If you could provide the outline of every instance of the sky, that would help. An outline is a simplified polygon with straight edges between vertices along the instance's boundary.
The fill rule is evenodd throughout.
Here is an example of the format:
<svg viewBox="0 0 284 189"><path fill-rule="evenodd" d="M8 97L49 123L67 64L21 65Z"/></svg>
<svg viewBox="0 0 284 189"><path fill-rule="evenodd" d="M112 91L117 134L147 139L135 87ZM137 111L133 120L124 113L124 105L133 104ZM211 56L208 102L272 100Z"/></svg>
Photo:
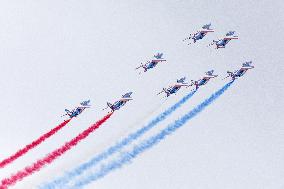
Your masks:
<svg viewBox="0 0 284 189"><path fill-rule="evenodd" d="M126 92L132 91L134 100L115 113L103 126L74 148L40 171L20 182L12 188L35 188L40 184L61 175L65 172L88 160L131 132L141 127L154 117L188 93L189 89L183 89L177 94L166 99L156 95L162 89L184 76L189 80L202 78L205 71L213 69L219 77L211 81L170 117L144 137L150 136L180 117L225 84L226 71L239 69L243 62L252 60L255 67L231 86L229 90L203 112L161 143L136 158L133 162L97 181L85 187L105 189L119 188L154 189L162 187L166 189L178 188L182 189L191 188L271 188L275 189L284 187L284 156L283 99L284 86L282 74L284 70L283 39L280 34L284 27L283 18L284 3L280 0L270 1L214 1L210 0L198 1L181 0L163 1L93 1L89 0L81 1L70 0L66 1L23 1L0 1L0 102L1 106L0 133L0 160L4 159L63 121L64 108L71 109L83 100L91 99L92 107L72 121L58 133L10 165L0 171L0 179L4 178L28 165L62 145L105 115L106 102L113 102ZM167 62L141 75L135 68L152 57L156 52L163 52ZM206 23L211 23L215 32L209 34L202 40L190 45L181 41ZM225 49L217 49L206 47L213 40L221 37L231 29L237 32L239 40L231 41Z"/></svg>

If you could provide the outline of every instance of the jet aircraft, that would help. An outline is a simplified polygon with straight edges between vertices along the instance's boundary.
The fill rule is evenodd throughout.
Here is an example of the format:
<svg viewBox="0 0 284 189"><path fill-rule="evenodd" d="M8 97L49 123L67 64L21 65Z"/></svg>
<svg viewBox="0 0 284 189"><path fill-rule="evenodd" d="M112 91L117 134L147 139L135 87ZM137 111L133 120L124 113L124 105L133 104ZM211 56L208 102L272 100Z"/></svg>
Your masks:
<svg viewBox="0 0 284 189"><path fill-rule="evenodd" d="M211 27L211 23L208 24L204 25L201 30L189 35L189 37L188 37L183 40L184 42L191 39L193 40L193 43L196 43L196 41L203 39L208 33L213 32L215 31L209 27ZM190 42L188 45L191 44Z"/></svg>
<svg viewBox="0 0 284 189"><path fill-rule="evenodd" d="M188 87L191 85L187 85L189 84L185 82L186 78L184 77L182 78L177 80L176 84L173 85L167 88L163 88L163 90L156 95L158 95L164 92L166 95L168 97L173 94L176 94L178 90L182 87Z"/></svg>
<svg viewBox="0 0 284 189"><path fill-rule="evenodd" d="M86 108L90 108L91 104L90 106L89 102L90 104L90 100L87 100L82 102L81 101L80 106L77 107L72 110L65 109L66 114L65 114L62 116L68 115L70 119L71 118L76 117L83 112Z"/></svg>
<svg viewBox="0 0 284 189"><path fill-rule="evenodd" d="M235 31L229 31L224 38L217 40L212 40L214 41L210 44L209 45L209 46L214 45L216 45L216 49L223 48L227 47L226 46L229 42L230 41L234 39L238 39L238 36L233 35L235 34Z"/></svg>
<svg viewBox="0 0 284 189"><path fill-rule="evenodd" d="M234 80L239 77L241 77L248 71L246 70L252 69L255 67L251 65L252 63L252 61L247 62L243 63L241 68L240 69L233 72L227 71L228 75L228 76L224 78L224 79L228 77L229 77L233 78L231 79Z"/></svg>
<svg viewBox="0 0 284 189"><path fill-rule="evenodd" d="M156 53L158 54L154 55L154 59L144 64L142 62L140 66L136 68L136 70L140 68L143 68L145 73L146 72L148 71L148 70L153 68L157 66L157 64L161 62L165 62L166 60L162 58L163 54L164 53Z"/></svg>
<svg viewBox="0 0 284 189"><path fill-rule="evenodd" d="M113 111L111 112L113 112L120 109L120 108L126 104L126 102L131 101L129 100L134 100L131 97L132 92L129 92L127 93L123 95L122 95L121 99L117 101L112 104L108 102L107 103L107 107L102 110L109 108Z"/></svg>

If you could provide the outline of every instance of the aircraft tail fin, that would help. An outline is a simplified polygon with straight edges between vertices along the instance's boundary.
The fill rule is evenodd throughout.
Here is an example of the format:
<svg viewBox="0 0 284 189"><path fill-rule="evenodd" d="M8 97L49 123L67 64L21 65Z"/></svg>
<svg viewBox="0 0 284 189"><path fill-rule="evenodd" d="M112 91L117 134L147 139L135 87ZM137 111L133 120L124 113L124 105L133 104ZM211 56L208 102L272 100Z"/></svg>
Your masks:
<svg viewBox="0 0 284 189"><path fill-rule="evenodd" d="M204 73L207 75L210 76L213 74L214 70L210 70Z"/></svg>
<svg viewBox="0 0 284 189"><path fill-rule="evenodd" d="M131 96L132 92L129 92L123 95L122 94L122 98L131 98Z"/></svg>
<svg viewBox="0 0 284 189"><path fill-rule="evenodd" d="M161 59L163 55L163 53L157 53L157 54L153 56L157 59Z"/></svg>
<svg viewBox="0 0 284 189"><path fill-rule="evenodd" d="M210 30L211 23L207 24L203 26L202 25L202 29L205 29Z"/></svg>
<svg viewBox="0 0 284 189"><path fill-rule="evenodd" d="M177 83L184 83L186 78L187 77L182 77L182 78L177 80Z"/></svg>
<svg viewBox="0 0 284 189"><path fill-rule="evenodd" d="M226 34L226 36L231 36L235 34L235 31L228 31Z"/></svg>
<svg viewBox="0 0 284 189"><path fill-rule="evenodd" d="M252 63L252 61L249 61L242 64L243 67L249 67L253 68L255 67L251 65Z"/></svg>
<svg viewBox="0 0 284 189"><path fill-rule="evenodd" d="M87 100L80 103L82 106L90 106L89 102L90 104L90 100Z"/></svg>

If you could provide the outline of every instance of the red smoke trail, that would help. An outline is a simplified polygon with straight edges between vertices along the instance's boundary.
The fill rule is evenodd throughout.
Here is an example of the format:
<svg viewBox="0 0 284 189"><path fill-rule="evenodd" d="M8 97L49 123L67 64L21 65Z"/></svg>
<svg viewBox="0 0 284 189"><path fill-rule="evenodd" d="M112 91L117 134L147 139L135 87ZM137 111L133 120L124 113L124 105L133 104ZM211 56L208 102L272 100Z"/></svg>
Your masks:
<svg viewBox="0 0 284 189"><path fill-rule="evenodd" d="M4 178L1 182L0 189L7 189L9 185L10 186L15 184L15 183L32 174L36 171L38 171L46 165L52 163L54 160L62 155L73 147L77 145L77 143L78 143L85 138L90 134L97 129L108 119L109 119L112 114L113 113L110 113L100 120L88 128L71 140L63 145L63 146L46 155L44 158L38 160L30 166L28 166L14 174L9 177L11 178Z"/></svg>
<svg viewBox="0 0 284 189"><path fill-rule="evenodd" d="M16 153L5 159L0 162L0 168L4 168L7 165L11 163L28 152L29 151L37 146L43 142L48 138L56 133L66 125L72 119L68 119L54 128L48 132L44 134L37 139L35 140L31 143L27 145L23 148L17 151Z"/></svg>

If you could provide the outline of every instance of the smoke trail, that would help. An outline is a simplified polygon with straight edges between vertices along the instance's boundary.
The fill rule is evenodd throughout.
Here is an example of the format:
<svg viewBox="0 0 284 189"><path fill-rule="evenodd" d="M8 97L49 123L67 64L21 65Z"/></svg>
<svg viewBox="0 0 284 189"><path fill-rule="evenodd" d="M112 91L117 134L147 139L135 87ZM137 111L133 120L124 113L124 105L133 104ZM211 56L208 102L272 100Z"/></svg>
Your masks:
<svg viewBox="0 0 284 189"><path fill-rule="evenodd" d="M111 155L117 152L124 147L130 144L135 140L140 137L149 130L165 119L178 108L182 105L193 96L196 91L193 91L185 96L179 101L172 106L156 117L145 126L141 128L135 132L130 134L125 138L109 148L107 150L96 156L92 159L85 163L84 163L73 170L64 174L63 176L56 179L51 182L44 184L38 188L43 188L50 189L58 187L61 188L64 184L68 183L71 179L81 174L85 171L94 166L99 162L107 158Z"/></svg>
<svg viewBox="0 0 284 189"><path fill-rule="evenodd" d="M11 163L28 152L29 151L37 146L56 133L66 125L68 124L71 119L68 119L54 128L48 132L44 134L37 139L35 140L31 143L27 145L23 148L19 150L14 154L5 159L0 162L0 168L4 168L7 165Z"/></svg>
<svg viewBox="0 0 284 189"><path fill-rule="evenodd" d="M227 90L233 82L230 82L217 91L204 101L197 106L192 110L173 123L169 125L164 129L162 130L157 134L153 136L148 139L143 141L139 144L134 146L130 151L124 153L116 160L110 162L110 163L102 165L99 170L99 171L84 178L76 182L72 187L68 187L68 189L73 188L71 189L76 189L81 188L86 185L93 181L95 181L103 177L114 170L118 168L120 168L125 164L129 162L143 152L157 144L167 136L173 133L179 128L183 126L188 121L197 115L208 106L213 102Z"/></svg>
<svg viewBox="0 0 284 189"><path fill-rule="evenodd" d="M36 171L38 171L46 165L52 163L55 159L59 157L76 145L90 134L97 129L108 119L109 119L112 114L113 113L110 113L100 120L88 128L71 140L63 145L63 146L46 155L44 158L38 160L30 166L25 167L24 169L19 171L15 174L12 175L8 178L3 179L0 184L0 189L5 189L9 186L14 185L15 183L32 174Z"/></svg>

